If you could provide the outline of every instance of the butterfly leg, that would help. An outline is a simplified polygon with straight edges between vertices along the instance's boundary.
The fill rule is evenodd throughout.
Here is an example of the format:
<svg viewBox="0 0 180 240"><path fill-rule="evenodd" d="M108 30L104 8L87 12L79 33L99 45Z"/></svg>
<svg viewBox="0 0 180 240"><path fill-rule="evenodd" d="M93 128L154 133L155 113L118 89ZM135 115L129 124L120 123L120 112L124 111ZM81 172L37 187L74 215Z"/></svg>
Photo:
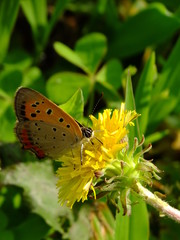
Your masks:
<svg viewBox="0 0 180 240"><path fill-rule="evenodd" d="M82 142L81 147L80 157L81 159L81 166L83 163L83 156L84 144Z"/></svg>
<svg viewBox="0 0 180 240"><path fill-rule="evenodd" d="M72 158L74 158L74 155L72 149L71 150ZM75 170L75 163L73 169Z"/></svg>
<svg viewBox="0 0 180 240"><path fill-rule="evenodd" d="M98 138L94 137L101 145L103 145L102 140L101 142ZM94 143L90 138L89 140L92 145L94 145Z"/></svg>
<svg viewBox="0 0 180 240"><path fill-rule="evenodd" d="M72 157L74 158L74 155L72 150L71 148Z"/></svg>
<svg viewBox="0 0 180 240"><path fill-rule="evenodd" d="M103 142L99 140L99 139L95 137L96 140L103 145Z"/></svg>

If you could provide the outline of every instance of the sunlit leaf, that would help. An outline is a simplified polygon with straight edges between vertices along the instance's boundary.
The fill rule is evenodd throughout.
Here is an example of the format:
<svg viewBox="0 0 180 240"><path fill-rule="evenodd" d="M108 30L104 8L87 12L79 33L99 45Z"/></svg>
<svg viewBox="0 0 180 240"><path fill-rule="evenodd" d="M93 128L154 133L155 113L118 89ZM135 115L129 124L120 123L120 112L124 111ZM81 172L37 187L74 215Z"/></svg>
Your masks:
<svg viewBox="0 0 180 240"><path fill-rule="evenodd" d="M118 60L117 59L113 59L109 61L104 65L97 74L96 77L96 79L100 82L106 82L110 84L116 89L117 89L121 86L122 76L122 66Z"/></svg>
<svg viewBox="0 0 180 240"><path fill-rule="evenodd" d="M83 61L77 53L64 44L60 42L55 42L54 45L54 47L56 51L59 55L63 57L70 62L80 68L86 72L88 72L88 70L86 66L84 65Z"/></svg>
<svg viewBox="0 0 180 240"><path fill-rule="evenodd" d="M47 91L48 95L54 102L62 104L63 103L67 101L74 93L76 91L80 88L82 89L85 102L87 101L88 94L90 91L90 85L91 87L90 79L84 75L82 74L67 72L60 72L62 73L57 73L51 76L51 77L48 81L46 87L47 85Z"/></svg>
<svg viewBox="0 0 180 240"><path fill-rule="evenodd" d="M75 48L75 51L82 60L84 65L86 66L88 70L91 74L95 73L107 50L107 42L106 38L103 34L99 33L92 33L90 34L85 36L77 41Z"/></svg>
<svg viewBox="0 0 180 240"><path fill-rule="evenodd" d="M60 106L64 111L68 113L77 120L79 120L80 121L83 116L84 108L84 103L83 94L81 89L77 90L73 96L65 103L60 105Z"/></svg>
<svg viewBox="0 0 180 240"><path fill-rule="evenodd" d="M0 179L1 183L15 185L23 188L26 197L32 207L32 211L37 214L38 214L43 218L45 222L58 231L63 232L59 220L59 216L65 216L67 217L71 215L70 209L65 207L61 207L58 203L58 195L56 187L56 179L52 168L51 161L44 161L42 162L30 162L25 164L23 163L17 165L12 169L8 168L0 173Z"/></svg>

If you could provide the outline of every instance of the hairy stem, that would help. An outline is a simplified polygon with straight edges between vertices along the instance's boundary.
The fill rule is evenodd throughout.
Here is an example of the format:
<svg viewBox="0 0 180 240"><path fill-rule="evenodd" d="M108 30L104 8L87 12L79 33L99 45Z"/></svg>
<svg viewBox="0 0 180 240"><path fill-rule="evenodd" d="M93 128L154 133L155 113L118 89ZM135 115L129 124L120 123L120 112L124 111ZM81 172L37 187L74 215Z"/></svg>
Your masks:
<svg viewBox="0 0 180 240"><path fill-rule="evenodd" d="M180 211L172 207L166 202L161 199L157 196L144 187L139 183L137 183L135 189L134 189L138 194L139 195L150 205L157 209L161 214L165 215L174 220L180 223Z"/></svg>

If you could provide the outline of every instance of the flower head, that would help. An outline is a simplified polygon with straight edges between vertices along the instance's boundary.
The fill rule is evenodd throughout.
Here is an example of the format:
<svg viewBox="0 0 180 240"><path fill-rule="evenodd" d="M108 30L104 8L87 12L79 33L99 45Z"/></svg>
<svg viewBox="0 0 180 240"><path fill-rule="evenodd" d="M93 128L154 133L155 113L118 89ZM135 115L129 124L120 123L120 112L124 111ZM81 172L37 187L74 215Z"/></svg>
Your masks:
<svg viewBox="0 0 180 240"><path fill-rule="evenodd" d="M63 162L63 166L57 170L58 181L57 186L59 189L59 200L62 204L66 203L68 206L72 207L75 202L82 200L83 203L87 198L90 188L94 194L95 199L96 197L96 193L95 186L100 176L105 176L107 172L112 173L112 171L109 171L115 162L118 157L119 152L123 151L128 146L128 142L127 133L128 135L127 125L133 125L132 119L133 120L139 115L134 111L126 111L123 103L120 110L114 110L106 109L103 113L99 113L98 118L93 117L95 116L89 116L93 124L92 128L93 130L93 137L89 140L84 138L81 143L68 152L59 160ZM82 161L80 158L81 146L83 143L83 148ZM113 168L119 172L119 168Z"/></svg>

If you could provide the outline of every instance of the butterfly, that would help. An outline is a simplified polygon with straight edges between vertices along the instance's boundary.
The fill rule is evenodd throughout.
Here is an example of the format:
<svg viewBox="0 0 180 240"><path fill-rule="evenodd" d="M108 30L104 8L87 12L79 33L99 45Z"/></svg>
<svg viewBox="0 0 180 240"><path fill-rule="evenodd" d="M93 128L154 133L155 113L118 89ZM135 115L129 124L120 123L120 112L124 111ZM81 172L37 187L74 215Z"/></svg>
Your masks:
<svg viewBox="0 0 180 240"><path fill-rule="evenodd" d="M73 148L76 144L80 143L85 138L89 139L93 136L93 131L90 127L85 127L47 98L38 92L30 88L20 87L17 91L15 97L15 112L17 117L17 121L15 129L16 134L23 146L23 148L34 152L39 159L46 157L55 158L60 157L64 152L69 150ZM81 153L83 150L83 142L81 145Z"/></svg>

